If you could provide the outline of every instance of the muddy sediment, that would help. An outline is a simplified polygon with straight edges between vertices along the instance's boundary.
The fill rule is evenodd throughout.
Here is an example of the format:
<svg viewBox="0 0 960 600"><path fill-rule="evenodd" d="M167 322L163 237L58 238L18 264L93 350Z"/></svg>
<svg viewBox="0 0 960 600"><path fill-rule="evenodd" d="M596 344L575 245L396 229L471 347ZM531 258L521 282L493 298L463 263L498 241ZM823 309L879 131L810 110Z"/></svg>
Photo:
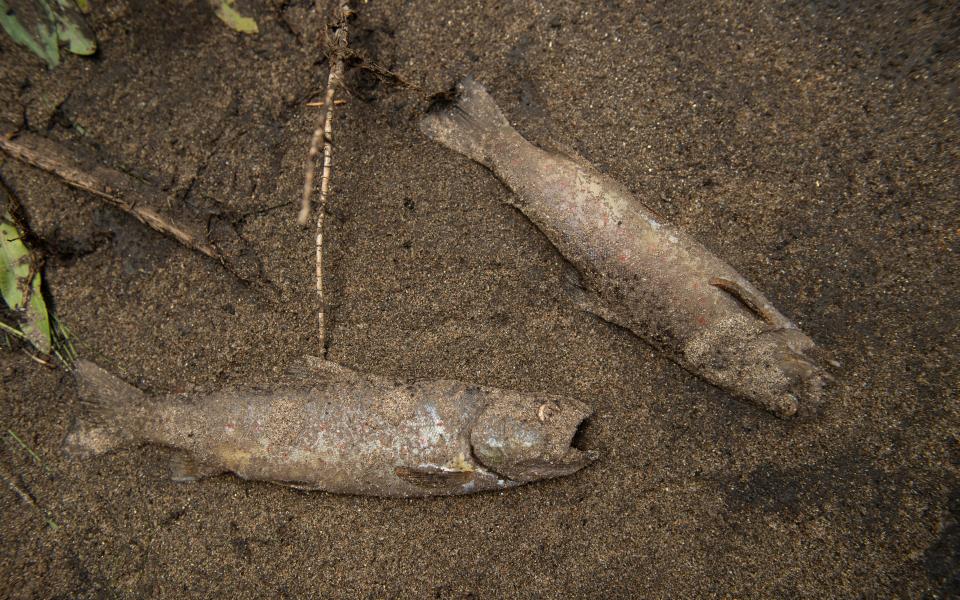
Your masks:
<svg viewBox="0 0 960 600"><path fill-rule="evenodd" d="M573 149L733 265L842 365L820 418L787 424L702 382L628 334L577 310L563 293L563 260L534 226L503 202L508 192L487 170L425 139L415 125L426 102L358 70L347 75L354 93L335 115L336 154L326 233L329 357L355 368L393 376L458 379L496 387L574 396L596 410L579 443L602 453L599 461L576 475L495 494L411 501L304 493L226 476L186 485L168 481L166 450L146 448L78 463L63 458L58 447L81 406L71 379L16 352L0 352L0 421L37 452L46 470L6 436L1 460L60 527L51 531L40 514L7 489L0 493L0 595L15 597L355 596L470 597L924 596L945 598L957 593L958 427L957 139L958 15L951 6L795 4L745 7L726 3L523 2L451 7L399 0L358 4L351 41L379 63L433 92L469 73L487 85L519 132L535 143ZM100 201L12 160L3 161L0 174L19 195L47 254L45 276L57 312L77 337L79 353L151 392L196 392L279 380L304 354L317 354L313 231L296 226L306 149L320 113L304 104L320 95L327 78L319 42L322 23L308 2L242 6L261 26L257 37L232 33L200 2L149 2L92 3L101 52L94 60L70 57L55 71L0 36L0 120L19 122L58 141L82 145L120 170L147 180L187 210L212 204L261 259L277 294L253 291L205 257L178 245Z"/></svg>

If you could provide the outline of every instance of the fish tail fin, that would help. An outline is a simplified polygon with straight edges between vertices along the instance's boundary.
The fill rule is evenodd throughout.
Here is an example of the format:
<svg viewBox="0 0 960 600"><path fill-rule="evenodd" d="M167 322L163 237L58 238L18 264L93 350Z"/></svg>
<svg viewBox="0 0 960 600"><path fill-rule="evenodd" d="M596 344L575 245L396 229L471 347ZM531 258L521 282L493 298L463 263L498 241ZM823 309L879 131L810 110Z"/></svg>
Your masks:
<svg viewBox="0 0 960 600"><path fill-rule="evenodd" d="M137 419L145 399L145 393L133 386L128 384L91 362L79 359L75 365L74 373L78 385L83 411L81 418L77 421L64 441L64 449L66 453L75 457L95 456L118 448L134 440L138 434Z"/></svg>
<svg viewBox="0 0 960 600"><path fill-rule="evenodd" d="M493 99L482 85L470 77L466 77L458 83L451 92L436 96L426 115L420 122L420 129L429 138L491 169L497 146L507 138L519 137Z"/></svg>

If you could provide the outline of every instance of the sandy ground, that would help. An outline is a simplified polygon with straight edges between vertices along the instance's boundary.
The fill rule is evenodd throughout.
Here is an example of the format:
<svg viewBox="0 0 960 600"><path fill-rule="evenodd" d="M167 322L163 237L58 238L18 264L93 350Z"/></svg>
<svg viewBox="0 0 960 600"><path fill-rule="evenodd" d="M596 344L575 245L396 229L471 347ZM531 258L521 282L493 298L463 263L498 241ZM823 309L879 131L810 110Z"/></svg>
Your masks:
<svg viewBox="0 0 960 600"><path fill-rule="evenodd" d="M49 475L13 443L3 444L1 459L61 527L54 532L9 490L0 492L0 596L29 598L248 597L957 597L960 544L958 468L958 93L960 14L953 3L535 2L371 1L357 4L354 45L432 93L469 72L485 83L522 134L571 147L736 266L843 364L824 415L811 423L785 423L727 396L654 353L642 342L575 309L562 291L563 260L531 224L504 203L510 193L485 170L425 139L414 127L423 101L354 71L349 78L357 94L336 114L337 158L328 222L330 357L353 367L395 376L456 378L502 387L574 395L596 408L582 445L602 451L601 461L572 477L491 495L404 501L305 493L225 476L186 485L167 481L167 450L144 447L81 463L62 458L59 444L81 408L69 375L38 366L20 351L0 352L0 419L45 461ZM198 390L266 381L317 348L313 231L295 226L306 146L319 114L303 104L322 88L327 68L318 47L324 18L304 1L240 2L262 28L255 38L232 33L199 1L93 0L101 52L94 60L72 57L52 73L5 37L0 38L0 117L83 147L168 191L181 206L212 198L259 254L277 297L240 285L214 263L166 239L91 197L7 159L0 173L18 192L48 253L45 275L58 313L77 336L81 353L149 391Z"/></svg>

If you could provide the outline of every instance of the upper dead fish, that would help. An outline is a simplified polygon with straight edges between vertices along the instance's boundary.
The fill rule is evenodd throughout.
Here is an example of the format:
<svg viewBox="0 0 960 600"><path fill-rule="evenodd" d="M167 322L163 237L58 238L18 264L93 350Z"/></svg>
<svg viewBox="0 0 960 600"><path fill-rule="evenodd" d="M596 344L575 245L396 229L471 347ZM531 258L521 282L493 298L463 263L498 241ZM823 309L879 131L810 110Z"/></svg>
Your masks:
<svg viewBox="0 0 960 600"><path fill-rule="evenodd" d="M64 447L75 456L99 454L124 445L157 444L177 449L172 468L173 479L185 481L230 471L244 478L268 481L299 488L350 494L405 497L460 494L508 488L524 483L575 473L595 457L570 446L577 428L592 411L578 400L480 387L454 381L427 381L403 383L357 373L329 362L316 361L315 373L277 390L227 390L198 399L176 394L152 399L89 361L77 361L76 376L89 413L68 436Z"/></svg>
<svg viewBox="0 0 960 600"><path fill-rule="evenodd" d="M512 128L483 86L469 78L457 85L454 97L435 102L420 124L428 137L488 167L515 193L510 202L534 222L578 272L573 289L582 307L637 334L695 374L782 417L814 413L821 402L825 373L806 354L815 348L814 342L732 267L689 236L659 218L624 187L586 163L533 146Z"/></svg>

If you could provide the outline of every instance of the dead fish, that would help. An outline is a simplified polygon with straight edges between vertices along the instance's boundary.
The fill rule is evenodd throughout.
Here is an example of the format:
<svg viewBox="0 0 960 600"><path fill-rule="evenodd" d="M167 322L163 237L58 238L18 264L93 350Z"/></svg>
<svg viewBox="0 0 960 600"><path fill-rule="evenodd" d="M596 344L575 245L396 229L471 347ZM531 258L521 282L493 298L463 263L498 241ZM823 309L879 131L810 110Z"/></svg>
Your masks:
<svg viewBox="0 0 960 600"><path fill-rule="evenodd" d="M815 352L815 342L773 306L770 301L732 267L689 236L660 218L625 188L584 161L541 149L527 141L512 127L482 85L469 78L459 83L453 93L436 100L420 123L422 131L433 140L489 168L514 194L509 202L525 214L576 269L571 288L580 306L605 320L630 330L695 374L782 417L815 413L822 401L822 388L827 375L807 354Z"/></svg>
<svg viewBox="0 0 960 600"><path fill-rule="evenodd" d="M76 458L95 455L126 446L157 444L177 449L170 469L173 480L189 481L230 471L245 479L269 481L300 489L362 495L406 497L463 494L514 487L520 484L572 474L593 461L595 454L572 447L573 436L591 411L587 405L574 399L481 387L451 380L404 383L359 373L316 358L310 377L300 377L276 390L226 390L198 399L179 394L152 398L91 362L77 361L75 372L87 414L65 439L65 449Z"/></svg>

